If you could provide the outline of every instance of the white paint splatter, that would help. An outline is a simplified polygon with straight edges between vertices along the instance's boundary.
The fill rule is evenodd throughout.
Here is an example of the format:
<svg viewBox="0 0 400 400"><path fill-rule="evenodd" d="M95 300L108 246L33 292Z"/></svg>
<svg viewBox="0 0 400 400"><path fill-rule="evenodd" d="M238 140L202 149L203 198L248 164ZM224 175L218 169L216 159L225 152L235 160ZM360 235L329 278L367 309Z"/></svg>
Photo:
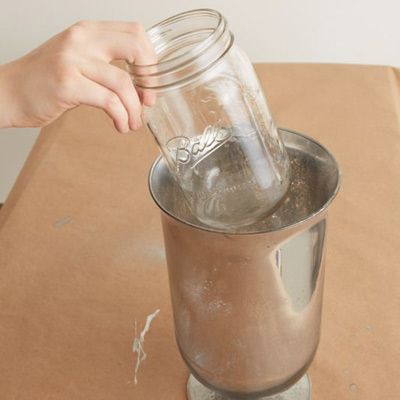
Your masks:
<svg viewBox="0 0 400 400"><path fill-rule="evenodd" d="M356 384L353 383L349 385L349 389L354 392L357 391L358 388Z"/></svg>
<svg viewBox="0 0 400 400"><path fill-rule="evenodd" d="M137 353L137 357L136 362L134 374L134 380L135 386L138 382L137 377L138 373L141 363L145 360L147 356L145 352L143 347L146 335L150 329L152 322L157 315L161 311L158 308L155 312L147 316L146 322L144 327L142 331L138 337L137 334L137 323L135 319L135 338L133 343L133 347L132 349L133 353Z"/></svg>
<svg viewBox="0 0 400 400"><path fill-rule="evenodd" d="M72 222L72 218L71 216L67 216L63 218L58 220L53 223L53 227L56 229L62 228L63 226Z"/></svg>

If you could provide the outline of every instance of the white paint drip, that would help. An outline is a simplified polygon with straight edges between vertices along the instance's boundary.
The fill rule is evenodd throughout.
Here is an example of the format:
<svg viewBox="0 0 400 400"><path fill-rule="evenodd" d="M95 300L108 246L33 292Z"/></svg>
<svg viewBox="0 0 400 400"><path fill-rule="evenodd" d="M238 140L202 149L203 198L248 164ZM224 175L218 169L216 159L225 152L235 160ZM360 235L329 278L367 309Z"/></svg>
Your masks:
<svg viewBox="0 0 400 400"><path fill-rule="evenodd" d="M146 322L144 327L142 331L138 337L137 334L137 323L135 319L135 338L133 343L133 347L132 349L133 353L137 353L137 357L136 362L134 374L134 380L135 386L138 382L137 377L138 373L141 363L145 360L147 356L145 352L143 347L146 335L150 329L152 322L157 315L161 311L158 308L155 312L147 316Z"/></svg>

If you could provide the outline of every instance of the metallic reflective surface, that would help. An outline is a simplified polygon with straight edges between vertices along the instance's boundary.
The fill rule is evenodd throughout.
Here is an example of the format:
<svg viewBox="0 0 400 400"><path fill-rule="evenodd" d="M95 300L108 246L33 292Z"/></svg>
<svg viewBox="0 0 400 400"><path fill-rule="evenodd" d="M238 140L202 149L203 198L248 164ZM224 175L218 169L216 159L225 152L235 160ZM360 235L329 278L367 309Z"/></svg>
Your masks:
<svg viewBox="0 0 400 400"><path fill-rule="evenodd" d="M198 381L229 398L260 398L285 391L303 376L314 356L319 342L324 270L323 266L327 208L338 191L339 183L339 170L336 162L329 152L317 143L302 135L287 131L281 132L291 160L292 182L287 197L275 213L259 223L234 232L219 232L203 226L191 215L182 199L182 194L162 161L157 160L150 174L150 188L153 198L163 211L162 218L177 342L183 358Z"/></svg>
<svg viewBox="0 0 400 400"><path fill-rule="evenodd" d="M311 382L307 374L287 390L276 395L260 398L259 400L311 400ZM192 375L189 378L187 385L187 390L188 400L230 400L223 395L215 392L203 385Z"/></svg>

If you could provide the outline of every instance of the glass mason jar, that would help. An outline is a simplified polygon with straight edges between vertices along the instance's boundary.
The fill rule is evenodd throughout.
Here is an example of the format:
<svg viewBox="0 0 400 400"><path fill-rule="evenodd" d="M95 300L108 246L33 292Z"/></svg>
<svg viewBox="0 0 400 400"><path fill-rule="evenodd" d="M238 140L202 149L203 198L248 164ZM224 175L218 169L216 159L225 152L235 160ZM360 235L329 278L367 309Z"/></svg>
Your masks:
<svg viewBox="0 0 400 400"><path fill-rule="evenodd" d="M257 77L251 63L243 51L235 45L233 35L229 30L225 18L216 10L202 9L182 13L161 22L149 29L148 34L158 56L158 64L145 66L129 64L128 68L139 91L151 94L155 99L155 105L144 109L144 120L157 142L168 166L181 188L190 210L197 219L207 225L224 230L230 230L253 223L274 210L286 193L289 185L289 163L286 151L272 118Z"/></svg>

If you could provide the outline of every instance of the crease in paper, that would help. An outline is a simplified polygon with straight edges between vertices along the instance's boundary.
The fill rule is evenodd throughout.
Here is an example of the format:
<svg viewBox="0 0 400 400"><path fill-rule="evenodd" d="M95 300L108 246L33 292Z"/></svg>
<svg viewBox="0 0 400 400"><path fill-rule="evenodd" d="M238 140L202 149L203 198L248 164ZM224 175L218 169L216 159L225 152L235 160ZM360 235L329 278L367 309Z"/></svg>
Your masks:
<svg viewBox="0 0 400 400"><path fill-rule="evenodd" d="M137 355L134 373L134 384L136 385L138 382L137 376L142 362L146 359L147 355L144 350L145 335L149 332L152 323L155 318L160 311L160 309L158 309L151 314L147 316L145 325L139 336L137 334L137 322L135 319L135 337L132 349L133 353L137 353Z"/></svg>

